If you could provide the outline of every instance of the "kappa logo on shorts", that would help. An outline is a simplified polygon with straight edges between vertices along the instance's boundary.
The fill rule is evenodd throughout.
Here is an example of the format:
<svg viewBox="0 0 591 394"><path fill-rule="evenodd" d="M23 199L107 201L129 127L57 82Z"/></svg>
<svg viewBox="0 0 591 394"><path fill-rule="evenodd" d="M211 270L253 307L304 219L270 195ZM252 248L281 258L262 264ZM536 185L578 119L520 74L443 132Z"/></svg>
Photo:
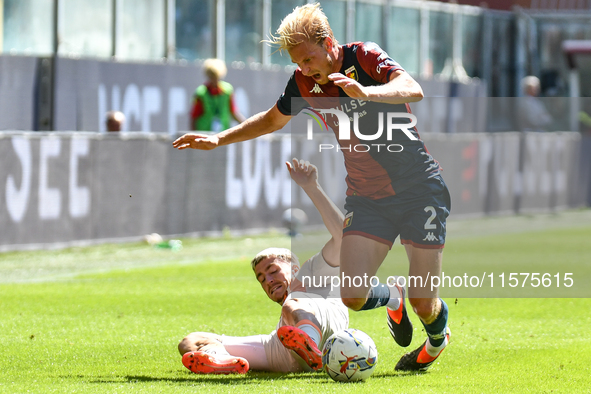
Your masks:
<svg viewBox="0 0 591 394"><path fill-rule="evenodd" d="M344 229L350 226L352 223L353 212L349 212L345 217L343 224L343 229Z"/></svg>
<svg viewBox="0 0 591 394"><path fill-rule="evenodd" d="M428 241L433 242L431 241L436 241L439 239L432 233L434 232L428 232L426 236L423 240L424 241Z"/></svg>

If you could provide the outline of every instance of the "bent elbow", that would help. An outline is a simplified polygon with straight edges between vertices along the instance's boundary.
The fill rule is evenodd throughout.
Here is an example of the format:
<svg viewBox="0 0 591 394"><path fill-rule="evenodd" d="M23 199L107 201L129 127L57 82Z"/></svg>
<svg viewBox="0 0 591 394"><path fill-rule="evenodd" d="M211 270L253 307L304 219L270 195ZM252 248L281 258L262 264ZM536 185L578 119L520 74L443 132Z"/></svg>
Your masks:
<svg viewBox="0 0 591 394"><path fill-rule="evenodd" d="M416 102L420 101L424 98L424 94L422 89L420 85L417 83L413 92L412 97L414 100L412 101Z"/></svg>

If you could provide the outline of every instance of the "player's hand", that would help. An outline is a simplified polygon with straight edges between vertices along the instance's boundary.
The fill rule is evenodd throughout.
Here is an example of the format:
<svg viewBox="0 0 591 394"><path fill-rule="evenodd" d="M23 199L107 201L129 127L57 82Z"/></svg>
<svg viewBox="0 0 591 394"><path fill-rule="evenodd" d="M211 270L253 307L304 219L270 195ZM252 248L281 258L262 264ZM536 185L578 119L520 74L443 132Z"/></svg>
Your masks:
<svg viewBox="0 0 591 394"><path fill-rule="evenodd" d="M189 148L195 149L206 150L211 150L215 148L219 145L219 139L216 135L212 135L192 133L188 133L176 139L173 143L173 147L181 150Z"/></svg>
<svg viewBox="0 0 591 394"><path fill-rule="evenodd" d="M329 80L333 81L335 85L341 88L349 97L358 98L367 98L368 94L365 87L356 81L340 73L333 73L328 76Z"/></svg>
<svg viewBox="0 0 591 394"><path fill-rule="evenodd" d="M309 161L299 160L293 157L292 162L285 162L291 177L300 187L304 188L308 186L316 185L318 180L317 167L310 163Z"/></svg>

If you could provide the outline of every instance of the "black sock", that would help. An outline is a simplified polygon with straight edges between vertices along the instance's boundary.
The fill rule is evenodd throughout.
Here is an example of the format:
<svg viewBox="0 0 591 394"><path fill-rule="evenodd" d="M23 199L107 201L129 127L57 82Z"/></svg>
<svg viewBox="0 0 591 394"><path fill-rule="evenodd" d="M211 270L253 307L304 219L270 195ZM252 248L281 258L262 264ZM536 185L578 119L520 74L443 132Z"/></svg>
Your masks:
<svg viewBox="0 0 591 394"><path fill-rule="evenodd" d="M445 332L447 324L448 318L448 309L447 305L444 301L440 299L442 307L440 312L436 319L432 323L427 325L423 323L428 336L430 344L434 347L438 347L444 342L445 338Z"/></svg>
<svg viewBox="0 0 591 394"><path fill-rule="evenodd" d="M366 303L362 307L360 310L368 310L378 308L387 305L390 299L390 291L389 287L384 284L379 283L376 287L371 287L368 294Z"/></svg>

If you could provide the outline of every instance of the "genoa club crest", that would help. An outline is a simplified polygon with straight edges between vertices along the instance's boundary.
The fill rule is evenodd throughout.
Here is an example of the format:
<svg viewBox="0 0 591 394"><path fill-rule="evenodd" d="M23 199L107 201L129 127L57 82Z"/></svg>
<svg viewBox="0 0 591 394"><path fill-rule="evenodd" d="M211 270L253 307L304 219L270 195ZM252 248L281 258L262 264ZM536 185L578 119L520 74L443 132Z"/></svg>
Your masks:
<svg viewBox="0 0 591 394"><path fill-rule="evenodd" d="M345 70L345 74L347 77L355 80L358 81L358 74L354 65Z"/></svg>
<svg viewBox="0 0 591 394"><path fill-rule="evenodd" d="M348 227L352 224L353 212L349 212L345 217L343 225L343 229L347 228Z"/></svg>

